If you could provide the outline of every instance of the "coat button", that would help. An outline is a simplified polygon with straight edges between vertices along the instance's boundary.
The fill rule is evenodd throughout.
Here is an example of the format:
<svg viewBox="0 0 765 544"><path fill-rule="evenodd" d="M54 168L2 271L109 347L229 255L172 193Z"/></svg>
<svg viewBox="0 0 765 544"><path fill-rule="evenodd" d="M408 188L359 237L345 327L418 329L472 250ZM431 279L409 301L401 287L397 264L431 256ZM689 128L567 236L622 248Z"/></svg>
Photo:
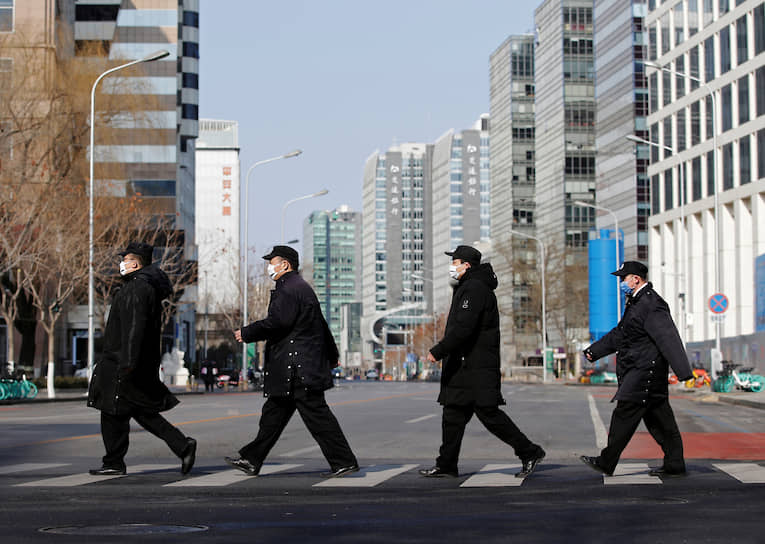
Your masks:
<svg viewBox="0 0 765 544"><path fill-rule="evenodd" d="M294 340L290 340L290 343L293 344L294 344Z"/></svg>

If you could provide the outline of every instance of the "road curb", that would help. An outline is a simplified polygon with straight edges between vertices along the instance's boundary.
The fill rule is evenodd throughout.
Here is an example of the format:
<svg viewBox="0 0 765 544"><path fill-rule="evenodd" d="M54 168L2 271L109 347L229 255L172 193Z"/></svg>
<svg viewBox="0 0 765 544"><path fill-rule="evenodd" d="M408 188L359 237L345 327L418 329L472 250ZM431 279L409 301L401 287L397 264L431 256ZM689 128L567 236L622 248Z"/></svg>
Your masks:
<svg viewBox="0 0 765 544"><path fill-rule="evenodd" d="M729 397L719 396L718 401L728 404L744 406L759 409L765 409L765 403L753 400L735 397Z"/></svg>
<svg viewBox="0 0 765 544"><path fill-rule="evenodd" d="M75 402L79 401L83 402L87 401L87 392L79 396L68 396L49 398L42 396L46 393L44 389L38 392L38 396L32 399L12 399L0 400L0 406L11 405L41 404L45 403L64 402ZM195 395L203 395L205 392L185 391L181 391L175 392L171 391L172 394L176 396Z"/></svg>

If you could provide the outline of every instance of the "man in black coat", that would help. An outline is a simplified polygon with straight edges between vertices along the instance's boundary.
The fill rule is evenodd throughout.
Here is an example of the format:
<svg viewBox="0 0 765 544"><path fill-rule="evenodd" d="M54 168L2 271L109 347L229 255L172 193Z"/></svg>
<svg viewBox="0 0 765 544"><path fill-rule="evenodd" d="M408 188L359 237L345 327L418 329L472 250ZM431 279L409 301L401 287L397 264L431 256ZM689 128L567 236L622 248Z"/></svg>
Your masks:
<svg viewBox="0 0 765 544"><path fill-rule="evenodd" d="M434 467L419 471L425 477L458 476L458 459L465 428L474 413L489 431L512 447L522 463L522 468L516 477L526 477L546 454L540 446L531 442L499 406L506 404L501 394L499 314L494 290L497 286L497 279L490 264L480 264L481 253L473 247L461 245L453 252L445 252L452 260L449 274L454 285L452 302L442 340L430 349L427 360L433 362L444 359L438 401L443 407L442 430L442 444Z"/></svg>
<svg viewBox="0 0 765 544"><path fill-rule="evenodd" d="M319 302L313 290L298 274L299 259L296 251L288 246L277 245L263 258L269 262L268 274L277 283L271 294L267 317L235 331L237 341L247 343L266 340L264 368L264 396L267 400L263 407L257 437L239 450L240 458L226 457L224 461L253 477L258 474L266 457L277 441L296 409L328 462L331 470L322 476L337 477L359 470L358 463L335 417L326 403L324 391L333 386L331 369L337 365L339 355L334 339L322 314Z"/></svg>
<svg viewBox="0 0 765 544"><path fill-rule="evenodd" d="M166 274L151 262L153 250L152 245L132 241L121 254L120 273L124 283L113 298L104 334L103 353L94 368L90 384L87 405L101 410L101 431L106 451L101 468L89 471L95 475L113 475L126 474L125 456L128 450L131 417L148 431L165 441L173 452L182 459L181 471L185 476L195 463L196 440L187 437L159 414L177 405L179 401L158 378L161 359L161 301L172 293L172 287Z"/></svg>
<svg viewBox="0 0 765 544"><path fill-rule="evenodd" d="M684 381L693 376L683 344L669 311L668 305L654 290L651 283L646 281L648 269L645 265L636 261L625 261L618 270L612 273L622 279L622 290L628 294L624 314L618 325L598 341L589 346L584 352L587 359L593 361L612 353L617 353L617 369L618 389L613 399L618 403L612 415L607 445L597 457L581 456L581 460L591 468L607 475L612 475L625 448L642 420L651 435L661 447L664 453L663 465L651 471L651 475L682 476L686 474L681 435L668 400L668 374L670 365L678 378Z"/></svg>

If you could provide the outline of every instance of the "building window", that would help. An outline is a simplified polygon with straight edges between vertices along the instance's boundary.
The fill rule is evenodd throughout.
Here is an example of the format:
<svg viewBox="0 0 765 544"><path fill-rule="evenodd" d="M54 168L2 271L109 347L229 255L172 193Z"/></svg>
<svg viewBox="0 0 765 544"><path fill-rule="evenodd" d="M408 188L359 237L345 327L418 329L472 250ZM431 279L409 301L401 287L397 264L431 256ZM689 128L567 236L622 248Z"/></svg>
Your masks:
<svg viewBox="0 0 765 544"><path fill-rule="evenodd" d="M183 82L182 87L187 88L198 89L198 74L194 73L183 73L183 77L182 80Z"/></svg>
<svg viewBox="0 0 765 544"><path fill-rule="evenodd" d="M666 158L671 156L672 152L669 148L673 149L672 126L672 118L673 117L669 116L664 119L663 127L664 131L663 138L663 157Z"/></svg>
<svg viewBox="0 0 765 544"><path fill-rule="evenodd" d="M738 121L739 125L743 124L749 121L749 95L748 76L745 76L738 80L738 105L739 117Z"/></svg>
<svg viewBox="0 0 765 544"><path fill-rule="evenodd" d="M698 0L688 0L687 11L688 9L688 26L689 36L695 35L698 31Z"/></svg>
<svg viewBox="0 0 765 544"><path fill-rule="evenodd" d="M754 35L755 55L762 53L765 49L765 3L761 3L760 5L754 8L753 13L755 36Z"/></svg>
<svg viewBox="0 0 765 544"><path fill-rule="evenodd" d="M762 129L757 132L757 150L758 178L760 179L765 178L765 129Z"/></svg>
<svg viewBox="0 0 765 544"><path fill-rule="evenodd" d="M199 44L195 42L183 42L183 56L188 57L195 58L199 58Z"/></svg>
<svg viewBox="0 0 765 544"><path fill-rule="evenodd" d="M184 11L183 16L183 25L193 27L199 28L199 13L194 11Z"/></svg>
<svg viewBox="0 0 765 544"><path fill-rule="evenodd" d="M684 41L684 20L683 3L679 2L673 7L674 30L674 45L676 46L680 44Z"/></svg>
<svg viewBox="0 0 765 544"><path fill-rule="evenodd" d="M667 105L672 102L672 98L671 83L672 75L670 72L662 71L662 87L663 105Z"/></svg>
<svg viewBox="0 0 765 544"><path fill-rule="evenodd" d="M649 90L650 108L652 112L658 111L658 77L656 73L652 73L649 77Z"/></svg>
<svg viewBox="0 0 765 544"><path fill-rule="evenodd" d="M676 147L678 153L686 149L686 118L685 111L686 110L682 109L677 112L676 123L676 133L677 145Z"/></svg>
<svg viewBox="0 0 765 544"><path fill-rule="evenodd" d="M671 47L670 40L670 13L668 10L660 19L660 27L661 47L661 51L662 55L668 53Z"/></svg>
<svg viewBox="0 0 765 544"><path fill-rule="evenodd" d="M650 135L650 141L655 144L659 144L659 134L658 123L656 123L651 126ZM657 145L651 145L651 162L654 163L660 161L659 155L659 151L660 147Z"/></svg>
<svg viewBox="0 0 765 544"><path fill-rule="evenodd" d="M198 106L193 104L182 104L182 118L185 119L198 120Z"/></svg>
<svg viewBox="0 0 765 544"><path fill-rule="evenodd" d="M675 79L676 91L676 98L678 99L685 95L685 83L686 79L685 75L679 75L686 73L684 65L684 56L680 55L675 62L675 69L678 74Z"/></svg>
<svg viewBox="0 0 765 544"><path fill-rule="evenodd" d="M0 32L13 32L14 28L14 0L0 0Z"/></svg>
<svg viewBox="0 0 765 544"><path fill-rule="evenodd" d="M761 92L756 93L756 106L757 116L765 115L765 93ZM756 82L755 88L765 89L765 66L758 68L755 74Z"/></svg>
<svg viewBox="0 0 765 544"><path fill-rule="evenodd" d="M709 140L713 138L714 128L714 114L712 96L705 96L705 112L706 116L705 139Z"/></svg>
<svg viewBox="0 0 765 544"><path fill-rule="evenodd" d="M673 179L672 170L666 170L664 173L664 210L666 211L672 209L673 205Z"/></svg>
<svg viewBox="0 0 765 544"><path fill-rule="evenodd" d="M702 198L702 188L701 165L701 157L695 157L692 162L692 198L694 201L698 200Z"/></svg>
<svg viewBox="0 0 765 544"><path fill-rule="evenodd" d="M712 151L709 151L706 156L707 189L707 196L711 196L715 194L715 165L714 156Z"/></svg>
<svg viewBox="0 0 765 544"><path fill-rule="evenodd" d="M691 145L695 146L696 145L700 144L701 140L700 129L701 131L700 114L700 105L698 101L692 103L690 107L691 138Z"/></svg>
<svg viewBox="0 0 765 544"><path fill-rule="evenodd" d="M737 20L736 25L737 51L737 65L740 65L748 60L748 43L747 20L746 14Z"/></svg>
<svg viewBox="0 0 765 544"><path fill-rule="evenodd" d="M720 74L723 74L731 70L730 33L730 26L726 26L721 29L719 34L720 50Z"/></svg>
<svg viewBox="0 0 765 544"><path fill-rule="evenodd" d="M715 76L714 63L714 37L709 37L711 38L706 39L704 43L705 71L705 82L709 83L713 80Z"/></svg>
<svg viewBox="0 0 765 544"><path fill-rule="evenodd" d="M83 5L75 5L75 17L77 22L112 22L117 20L117 16L119 12L119 5L87 4ZM0 0L0 5L6 0Z"/></svg>
<svg viewBox="0 0 765 544"><path fill-rule="evenodd" d="M655 174L651 179L651 192L652 204L651 208L652 214L657 214L661 212L660 205L660 197L659 199L660 190L659 192L660 176Z"/></svg>
<svg viewBox="0 0 765 544"><path fill-rule="evenodd" d="M726 131L732 129L732 107L731 84L725 86L721 89L722 127L722 131Z"/></svg>
<svg viewBox="0 0 765 544"><path fill-rule="evenodd" d="M740 185L751 183L751 157L750 138L748 135L741 138L739 142L739 161Z"/></svg>
<svg viewBox="0 0 765 544"><path fill-rule="evenodd" d="M723 190L727 190L733 188L734 184L733 155L733 144L730 143L723 146L722 152L723 166Z"/></svg>

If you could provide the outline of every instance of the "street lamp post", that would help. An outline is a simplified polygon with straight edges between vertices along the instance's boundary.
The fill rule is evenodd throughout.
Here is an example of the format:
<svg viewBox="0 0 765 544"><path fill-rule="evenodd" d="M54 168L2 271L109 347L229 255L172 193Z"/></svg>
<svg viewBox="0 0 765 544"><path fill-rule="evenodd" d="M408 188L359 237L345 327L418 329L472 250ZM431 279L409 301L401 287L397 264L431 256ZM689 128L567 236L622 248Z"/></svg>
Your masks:
<svg viewBox="0 0 765 544"><path fill-rule="evenodd" d="M683 285L682 300L683 337L687 339L687 322L685 297L687 296L688 284L687 274L688 266L688 244L682 242L686 237L686 229L685 202L687 198L687 192L684 163L681 161L678 165L680 172L680 203L681 229L682 237L680 242L683 248L683 263L680 276ZM673 148L669 146L649 141L638 137L634 135L626 135L626 139L635 143L647 145L659 148L663 148L674 155L675 153Z"/></svg>
<svg viewBox="0 0 765 544"><path fill-rule="evenodd" d="M285 203L282 209L281 222L281 229L280 240L283 245L284 242L284 231L286 212L287 207L296 202L307 199L312 198L319 197L325 195L329 192L326 188L318 192L306 195L290 200Z"/></svg>
<svg viewBox="0 0 765 544"><path fill-rule="evenodd" d="M100 74L93 84L90 96L90 135L89 180L89 247L88 270L88 335L87 358L87 368L88 380L91 379L94 359L94 236L94 158L95 144L94 135L95 113L95 93L98 83L108 75L137 64L159 60L166 57L170 54L168 50L159 50L145 57L109 69Z"/></svg>
<svg viewBox="0 0 765 544"><path fill-rule="evenodd" d="M615 224L615 269L617 271L620 265L619 244L618 246L619 238L619 234L618 219L614 212L607 208L583 201L575 201L574 204L581 207L589 207L607 212L611 215ZM616 306L617 310L616 320L617 324L621 316L621 293L618 281L616 287L617 294L616 298L617 304Z"/></svg>
<svg viewBox="0 0 765 544"><path fill-rule="evenodd" d="M257 166L283 159L287 159L299 156L303 152L299 148L286 154L273 157L259 161L250 166L246 174L244 212L245 219L244 232L242 285L243 293L243 317L242 326L248 325L248 254L249 250L248 243L249 192L250 178L251 173ZM243 342L242 351L242 372L246 374L247 344Z"/></svg>
<svg viewBox="0 0 765 544"><path fill-rule="evenodd" d="M715 292L720 294L721 290L720 280L721 262L721 257L719 247L721 235L722 219L720 214L719 191L719 180L717 162L717 109L715 93L709 86L699 78L683 72L679 72L674 70L650 61L643 61L644 66L662 71L678 76L684 77L696 82L706 90L712 101L712 124L713 148L712 152L713 164L714 198L715 229L714 236L715 268ZM718 354L720 354L721 346L721 324L719 321L715 323L715 348ZM716 369L712 369L714 375Z"/></svg>
<svg viewBox="0 0 765 544"><path fill-rule="evenodd" d="M546 297L545 274L545 246L541 239L532 235L526 234L518 231L510 230L509 234L535 240L537 243L540 253L541 268L540 271L542 295L542 335L543 357L543 383L547 382L547 366L546 362L547 346L546 309Z"/></svg>
<svg viewBox="0 0 765 544"><path fill-rule="evenodd" d="M437 325L437 321L435 305L435 294L432 290L433 306L433 345L437 344L437 333L436 329ZM412 274L412 278L421 280L430 283L434 290L433 284L433 280L418 274Z"/></svg>

